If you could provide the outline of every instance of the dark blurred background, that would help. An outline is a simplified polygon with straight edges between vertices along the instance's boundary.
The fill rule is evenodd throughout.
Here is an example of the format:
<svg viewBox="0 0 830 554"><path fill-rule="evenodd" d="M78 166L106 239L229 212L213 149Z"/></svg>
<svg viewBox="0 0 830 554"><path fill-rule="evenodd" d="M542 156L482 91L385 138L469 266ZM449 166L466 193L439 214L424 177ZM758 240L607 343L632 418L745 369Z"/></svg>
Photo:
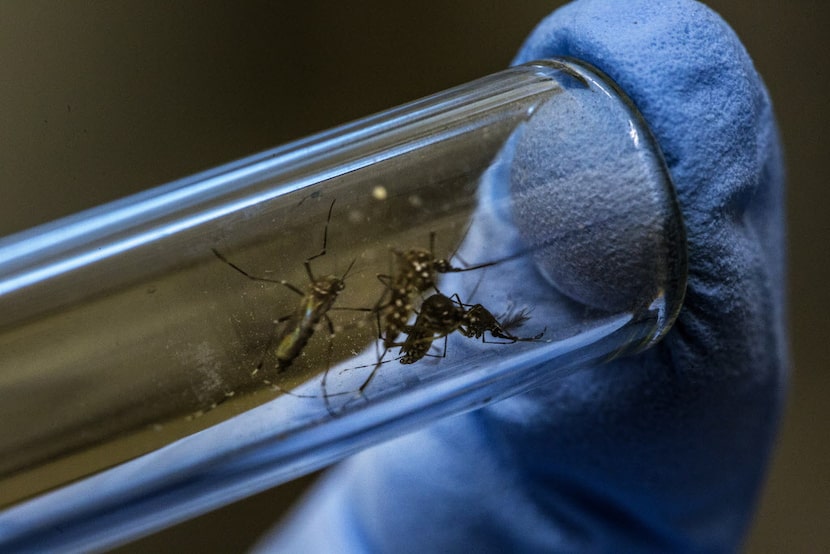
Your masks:
<svg viewBox="0 0 830 554"><path fill-rule="evenodd" d="M355 2L276 2L146 1L76 2L3 0L0 13L0 237L455 85L504 68L535 23L564 2L528 0L519 3L472 0L416 3L399 0ZM828 437L830 374L825 368L830 355L828 239L828 161L825 137L828 120L828 10L826 2L720 1L709 2L738 32L771 90L785 140L789 172L790 324L794 366L790 401L768 483L746 551L751 552L818 552L830 549L830 447ZM304 487L306 478L121 548L124 553L179 551L224 552L242 550L270 525Z"/></svg>

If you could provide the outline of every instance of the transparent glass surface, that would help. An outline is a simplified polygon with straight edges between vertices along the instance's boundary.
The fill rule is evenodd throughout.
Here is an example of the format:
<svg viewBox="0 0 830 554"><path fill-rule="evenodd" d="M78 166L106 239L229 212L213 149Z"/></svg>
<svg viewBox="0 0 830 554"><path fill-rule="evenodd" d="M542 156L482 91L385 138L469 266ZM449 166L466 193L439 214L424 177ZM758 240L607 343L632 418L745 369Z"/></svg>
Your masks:
<svg viewBox="0 0 830 554"><path fill-rule="evenodd" d="M141 535L322 467L360 449L433 420L493 402L594 363L649 347L667 331L680 307L685 287L685 245L682 223L659 149L631 103L604 76L574 60L546 60L518 67L262 154L0 240L0 507L0 544L8 548L102 548ZM538 139L524 140L536 117L560 122L560 128L595 135L596 144L618 141L605 160L606 172L622 167L638 177L620 183L620 194L599 194L590 205L591 219L556 217L556 231L536 237L515 190L521 149L539 148ZM571 250L569 242L585 233L611 237L633 255L634 277L621 287L619 276L560 263L561 272L538 262ZM567 185L587 179L560 171L545 184L546 193L572 195ZM557 156L577 160L585 153L554 136ZM576 119L566 106L584 104L588 96L601 106ZM547 171L545 161L522 156L537 174ZM600 171L588 162L572 171Z"/></svg>

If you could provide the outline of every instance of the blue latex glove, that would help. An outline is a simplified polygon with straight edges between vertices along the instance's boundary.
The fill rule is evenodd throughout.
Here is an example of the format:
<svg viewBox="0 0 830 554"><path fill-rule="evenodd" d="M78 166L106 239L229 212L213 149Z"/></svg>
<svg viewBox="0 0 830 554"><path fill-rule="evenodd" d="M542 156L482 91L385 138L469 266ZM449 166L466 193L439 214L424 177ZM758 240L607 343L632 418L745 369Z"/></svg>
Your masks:
<svg viewBox="0 0 830 554"><path fill-rule="evenodd" d="M657 3L647 0L582 0L558 10L535 30L516 59L516 63L557 55L573 56L593 64L611 76L639 107L662 147L675 184L688 232L690 270L686 302L676 324L664 341L649 351L596 368L587 368L550 386L438 424L360 454L335 468L293 517L261 546L293 552L340 552L673 551L730 551L738 548L748 526L773 441L785 387L786 346L783 319L784 290L782 165L776 128L767 93L737 37L718 16L699 3L686 0Z"/></svg>

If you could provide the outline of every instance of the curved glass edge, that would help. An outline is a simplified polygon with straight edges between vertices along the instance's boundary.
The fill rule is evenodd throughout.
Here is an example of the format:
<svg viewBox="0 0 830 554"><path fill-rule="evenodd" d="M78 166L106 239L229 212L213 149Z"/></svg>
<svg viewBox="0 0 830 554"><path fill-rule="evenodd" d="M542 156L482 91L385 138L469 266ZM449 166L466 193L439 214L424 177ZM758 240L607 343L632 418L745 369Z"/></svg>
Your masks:
<svg viewBox="0 0 830 554"><path fill-rule="evenodd" d="M632 99L606 74L591 64L573 57L563 57L555 62L568 65L571 71L578 73L589 85L608 87L619 101L625 104L632 119L632 123L643 142L643 147L654 157L651 164L653 171L662 177L654 181L661 186L659 192L663 199L662 228L666 249L663 253L661 262L665 269L662 286L662 294L657 294L654 303L644 309L654 312L657 316L657 324L652 332L638 344L634 344L623 353L637 353L649 348L661 340L670 331L682 308L687 289L688 265L687 239L685 225L673 181L661 148L650 127Z"/></svg>

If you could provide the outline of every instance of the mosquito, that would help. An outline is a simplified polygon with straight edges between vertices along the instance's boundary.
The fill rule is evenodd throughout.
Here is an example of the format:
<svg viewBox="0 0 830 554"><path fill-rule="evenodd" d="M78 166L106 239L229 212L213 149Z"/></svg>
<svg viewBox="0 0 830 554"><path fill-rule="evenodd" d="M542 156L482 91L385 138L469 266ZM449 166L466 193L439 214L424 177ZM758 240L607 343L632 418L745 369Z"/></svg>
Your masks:
<svg viewBox="0 0 830 554"><path fill-rule="evenodd" d="M387 288L375 307L378 323L379 338L383 341L385 351L394 346L396 340L407 325L409 319L415 311L415 302L420 294L432 289L439 293L436 283L438 273L464 272L480 269L494 265L499 262L492 262L466 267L454 267L448 259L435 258L434 250L435 232L430 232L430 249L415 248L404 251L396 250L392 251L396 258L396 270L393 275L378 274L377 277Z"/></svg>
<svg viewBox="0 0 830 554"><path fill-rule="evenodd" d="M277 284L284 286L302 298L293 312L276 320L275 327L284 324L279 331L271 335L265 351L269 351L275 339L276 341L277 372L281 373L287 370L301 353L322 321L326 324L332 337L335 333L335 326L328 315L340 293L345 289L345 281L356 260L352 261L342 276L327 275L316 277L311 268L311 261L326 255L328 229L335 201L332 199L324 229L322 249L304 261L304 267L309 281L304 291L285 280L256 276L238 266L213 248L213 253L222 261L245 277L253 281ZM264 362L264 356L256 368L260 369Z"/></svg>
<svg viewBox="0 0 830 554"><path fill-rule="evenodd" d="M469 338L481 339L486 343L485 333L489 332L492 336L506 341L498 344L510 344L521 341L537 341L544 335L545 330L532 337L519 337L507 331L512 327L520 326L530 318L525 310L511 316L502 323L488 310L481 304L464 304L455 293L451 298L439 293L432 295L424 301L414 325L406 327L407 339L401 345L400 363L410 364L424 358L436 338L445 338L456 331Z"/></svg>
<svg viewBox="0 0 830 554"><path fill-rule="evenodd" d="M532 337L520 337L513 334L508 330L523 325L529 318L527 310L505 315L502 322L481 304L464 304L455 293L451 298L441 293L435 293L426 298L420 307L414 324L402 326L401 331L407 334L406 341L388 344L387 348L400 347L399 360L401 364L413 364L427 356L436 339L445 338L444 351L439 357L446 357L446 338L456 331L469 338L482 339L486 344L485 333L489 332L492 336L504 340L496 344L512 344L516 342L530 342L539 340L544 334L545 330ZM374 377L380 366L384 362L380 360L358 390L362 393Z"/></svg>
<svg viewBox="0 0 830 554"><path fill-rule="evenodd" d="M399 332L406 333L408 338L403 342L392 342L384 341L385 350L383 355L391 348L400 346L400 355L397 359L403 364L412 364L426 356L435 339L449 334L456 329L463 319L464 309L443 294L436 293L424 300L413 325L404 325L400 327ZM381 355L369 375L358 389L358 393L362 394L374 377L382 364L386 363L391 360L383 360Z"/></svg>
<svg viewBox="0 0 830 554"><path fill-rule="evenodd" d="M426 356L436 338L445 337L461 327L466 314L464 308L443 294L437 293L427 298L422 304L414 325L410 326L405 326L404 330L407 334L407 338L400 346L400 364L412 364Z"/></svg>

